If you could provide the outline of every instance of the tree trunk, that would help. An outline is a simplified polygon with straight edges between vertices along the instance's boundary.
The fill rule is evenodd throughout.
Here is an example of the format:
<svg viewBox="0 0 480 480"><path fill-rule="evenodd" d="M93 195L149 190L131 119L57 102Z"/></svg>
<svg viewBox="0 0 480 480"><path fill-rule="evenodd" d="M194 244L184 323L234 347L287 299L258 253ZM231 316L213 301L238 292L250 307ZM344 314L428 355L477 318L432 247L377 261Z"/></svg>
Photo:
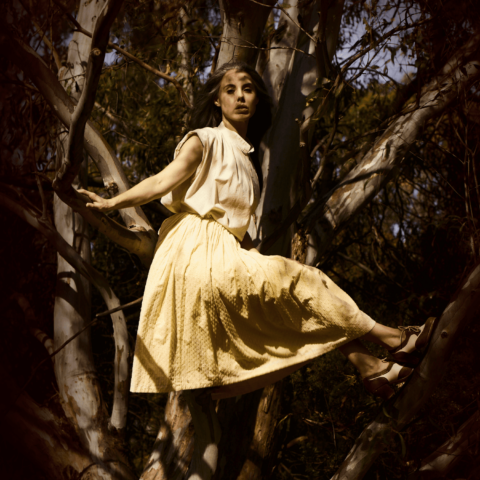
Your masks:
<svg viewBox="0 0 480 480"><path fill-rule="evenodd" d="M169 396L167 403L165 414L165 419L157 436L152 452L140 480L183 480L188 469L192 456L194 445L194 435L192 419L184 395L180 392L171 392Z"/></svg>
<svg viewBox="0 0 480 480"><path fill-rule="evenodd" d="M416 368L411 378L395 400L379 414L373 422L368 425L357 439L354 445L332 480L361 480L395 433L400 432L411 421L427 400L447 369L447 363L454 346L456 338L477 313L480 302L480 266L478 264L450 301L439 320L434 332L429 349L421 364Z"/></svg>
<svg viewBox="0 0 480 480"><path fill-rule="evenodd" d="M300 155L300 123L314 113L314 106L306 106L306 99L321 81L320 75L325 72L324 63L330 63L336 48L343 8L343 0L334 1L327 11L321 9L323 2L319 2L308 10L291 7L282 15L279 25L285 28L285 33L272 47L283 47L277 50L272 50L264 74L264 78L275 107L275 115L273 124L264 141L262 167L264 179L264 187L259 205L256 213L257 223L249 229L253 239L265 238L275 231L295 203L303 194L306 187L303 183L305 179L297 173L303 167L299 163ZM292 227L288 234L279 239L266 253L289 256L293 231ZM320 60L315 57L318 46L318 37L325 38L328 57L320 55ZM303 20L306 32L314 32L315 36L310 38L301 30L301 26L295 19L300 16ZM320 36L322 25L325 29ZM321 19L317 11L322 12Z"/></svg>
<svg viewBox="0 0 480 480"><path fill-rule="evenodd" d="M442 112L454 101L458 98L459 92L467 90L480 75L480 32L476 32L469 40L447 63L436 78L423 88L418 99L418 105L414 104L395 119L357 166L351 170L325 198L320 199L305 217L304 224L313 226L319 238L318 256L311 262L315 263L331 242L334 237L379 191L389 181L403 161L410 147L428 121Z"/></svg>
<svg viewBox="0 0 480 480"><path fill-rule="evenodd" d="M266 0L257 3L243 0L220 0L220 8L223 24L223 31L218 59L217 62L217 67L234 60L243 61L253 66L257 63L258 49L266 23L272 7L276 2L276 0Z"/></svg>
<svg viewBox="0 0 480 480"><path fill-rule="evenodd" d="M75 427L81 442L90 453L99 470L101 478L132 478L126 459L119 447L120 443L117 435L125 428L126 414L126 404L123 412L114 412L112 419L112 431L109 431L107 410L102 397L101 390L93 359L90 331L88 329L65 347L57 355L55 365L55 373L65 414ZM54 344L56 349L91 321L90 302L90 283L60 255L57 255L57 282L54 312ZM55 195L54 202L54 217L57 230L85 261L90 262L90 243L86 221ZM82 90L86 64L90 54L91 39L76 31L70 43L68 53L68 68L59 72L61 79L71 86L72 95L78 100ZM80 4L78 20L83 27L93 32L96 20L106 2L100 1ZM57 168L61 165L65 153L66 134L58 139ZM86 177L87 159L85 158L79 177ZM85 183L76 177L74 187L86 187ZM123 381L128 383L128 371ZM123 355L129 356L126 350Z"/></svg>
<svg viewBox="0 0 480 480"><path fill-rule="evenodd" d="M477 450L480 440L480 411L477 410L459 429L457 433L449 439L424 460L417 472L409 476L409 480L431 480L435 479L446 478L449 473L460 461L465 460L467 456L476 454L470 450L474 449Z"/></svg>
<svg viewBox="0 0 480 480"><path fill-rule="evenodd" d="M2 366L0 369L0 379L3 394L0 398L0 432L3 439L18 452L22 452L23 459L37 468L48 478L52 480L64 480L68 478L77 478L81 475L82 479L95 480L99 478L103 478L98 466L93 462L89 453L80 443L74 429L64 418L60 418L46 408L39 406L26 392L21 392L15 382Z"/></svg>

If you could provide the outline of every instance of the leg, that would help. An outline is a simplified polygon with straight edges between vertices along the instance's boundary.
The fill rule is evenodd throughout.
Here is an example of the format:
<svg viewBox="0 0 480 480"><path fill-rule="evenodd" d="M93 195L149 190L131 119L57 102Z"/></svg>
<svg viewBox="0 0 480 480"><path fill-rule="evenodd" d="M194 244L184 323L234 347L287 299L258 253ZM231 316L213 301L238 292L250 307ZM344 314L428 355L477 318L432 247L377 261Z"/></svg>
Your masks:
<svg viewBox="0 0 480 480"><path fill-rule="evenodd" d="M381 360L373 356L359 340L354 340L338 348L358 370L362 377L366 377L384 369L385 365ZM401 334L400 330L392 328L376 323L372 330L366 334L361 338L383 346L388 350L395 348L400 344L400 338Z"/></svg>
<svg viewBox="0 0 480 480"><path fill-rule="evenodd" d="M405 381L412 373L413 369L405 367L393 362L386 362L375 357L367 350L359 340L354 340L338 348L358 370L363 380L363 384L368 392L380 397L384 399L388 399L395 395L395 391L391 386Z"/></svg>
<svg viewBox="0 0 480 480"><path fill-rule="evenodd" d="M379 359L373 356L360 341L357 339L349 342L349 343L342 345L339 349L344 356L356 367L362 377L363 378L379 372L385 368L385 364Z"/></svg>
<svg viewBox="0 0 480 480"><path fill-rule="evenodd" d="M400 345L401 337L401 333L400 329L388 327L382 324L376 323L372 330L363 336L362 339L367 340L380 345L389 350L396 348Z"/></svg>

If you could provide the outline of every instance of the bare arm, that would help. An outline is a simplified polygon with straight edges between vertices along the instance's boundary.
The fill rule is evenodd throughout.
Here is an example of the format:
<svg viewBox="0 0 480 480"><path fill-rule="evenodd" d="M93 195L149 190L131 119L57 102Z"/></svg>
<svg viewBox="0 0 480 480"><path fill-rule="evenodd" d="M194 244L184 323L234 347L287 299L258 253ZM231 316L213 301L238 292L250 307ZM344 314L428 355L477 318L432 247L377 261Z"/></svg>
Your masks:
<svg viewBox="0 0 480 480"><path fill-rule="evenodd" d="M78 189L79 192L89 197L92 203L88 203L87 207L104 212L141 205L162 197L167 194L186 180L193 175L201 161L203 152L203 146L197 136L192 136L185 143L175 160L159 173L144 180L120 195L110 199L106 199L84 189Z"/></svg>

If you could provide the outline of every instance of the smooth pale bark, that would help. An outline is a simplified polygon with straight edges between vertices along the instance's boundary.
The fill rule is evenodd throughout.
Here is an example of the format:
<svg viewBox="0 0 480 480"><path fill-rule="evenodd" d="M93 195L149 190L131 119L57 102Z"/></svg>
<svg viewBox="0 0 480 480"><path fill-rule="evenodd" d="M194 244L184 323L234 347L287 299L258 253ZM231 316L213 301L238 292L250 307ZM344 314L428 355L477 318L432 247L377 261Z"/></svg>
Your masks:
<svg viewBox="0 0 480 480"><path fill-rule="evenodd" d="M349 172L336 188L310 210L304 221L305 225L313 225L319 238L317 257L311 260L313 264L330 244L333 238L379 191L391 178L403 161L409 149L428 121L443 112L465 90L480 76L480 32L476 32L469 40L447 63L436 77L422 89L418 103L409 105L400 116L395 119L357 166Z"/></svg>
<svg viewBox="0 0 480 480"><path fill-rule="evenodd" d="M92 49L91 39L78 44L73 38L68 53L69 71L61 70L59 74L61 80L69 87L73 97L78 103L70 119L70 129L68 135L60 135L57 141L57 174L55 184L59 194L54 196L54 218L58 237L63 237L63 242L51 232L49 237L59 253L57 260L57 284L54 309L54 344L56 349L76 333L86 327L91 320L90 302L90 283L96 285L110 309L120 306L119 301L104 279L90 265L90 243L87 224L84 218L63 201L71 183L74 188L87 187L80 179L86 177L87 159L83 152L83 134L85 123L94 103L94 94L103 62L109 27L115 15L104 1L80 3L78 17L86 29L97 32L103 52ZM65 413L76 429L82 444L86 447L101 473L100 478L111 479L121 477L128 478L132 475L121 447L121 440L125 428L128 405L129 365L130 348L124 315L121 311L111 315L114 328L115 350L114 370L115 380L112 413L109 418L94 363L89 329L75 339L58 353L55 364L55 371L60 397ZM79 169L82 157L85 158L82 169ZM84 89L91 91L86 93L89 98L85 100ZM104 20L97 28L97 19ZM64 158L70 154L70 160Z"/></svg>
<svg viewBox="0 0 480 480"><path fill-rule="evenodd" d="M276 2L276 0L262 0L262 3L269 6L263 6L248 0L220 0L220 11L222 16L223 30L220 49L217 62L217 68L225 63L236 60L245 62L255 67L258 55L258 49L265 26L272 7Z"/></svg>
<svg viewBox="0 0 480 480"><path fill-rule="evenodd" d="M71 428L76 431L80 440L97 466L96 468L104 479L127 479L134 478L130 471L118 437L109 427L107 413L101 397L100 387L91 358L90 336L87 330L57 353L55 360L55 371L60 394L60 399ZM58 326L55 332L55 350L82 328L87 325L79 315L84 311L74 304L68 312L62 302L61 309L57 309L57 299L64 301L66 296L70 302L78 301L79 296L74 288L78 283L80 275L98 288L109 309L118 307L120 303L102 276L82 258L75 248L68 243L51 224L41 220L41 211L2 192L0 196L0 204L14 213L45 235L64 260L62 264L68 260L71 271L64 284L57 288L55 312L66 313L72 317L60 317L63 335L57 335ZM118 356L115 371L115 389L122 394L128 393L128 337L123 312L111 313ZM110 424L120 421L125 422L127 403L115 393L115 397ZM89 299L82 297L83 302Z"/></svg>
<svg viewBox="0 0 480 480"><path fill-rule="evenodd" d="M303 175L297 174L302 168L300 142L300 124L314 113L313 106L306 107L306 98L316 87L316 82L322 81L319 77L322 72L317 63L320 20L317 12L322 2L312 6L310 10L298 12L293 6L286 11L291 18L283 17L287 31L279 41L279 46L296 47L296 51L288 50L273 50L264 73L264 78L272 96L276 110L272 127L264 140L262 168L264 179L264 187L259 205L256 212L257 222L249 230L253 238L264 239L275 231L295 203L302 195L305 188ZM327 28L321 36L327 46L328 60L329 64L336 48L344 1L339 0L332 3L329 10L321 15L327 16ZM293 228L278 241L265 253L285 255L289 255ZM300 13L304 20L305 28L310 34L310 38L290 19L296 19ZM325 65L325 59L321 56L321 63Z"/></svg>
<svg viewBox="0 0 480 480"><path fill-rule="evenodd" d="M477 410L459 429L456 435L452 436L423 461L417 472L408 477L411 480L427 480L437 478L446 478L450 471L462 460L466 460L468 456L472 455L472 449L477 449L480 438L480 411Z"/></svg>
<svg viewBox="0 0 480 480"><path fill-rule="evenodd" d="M0 382L2 386L2 394L0 398L0 434L5 441L18 452L22 452L24 460L34 466L48 478L52 480L65 480L65 478L78 478L81 473L84 480L96 480L101 477L89 454L79 442L75 431L64 419L57 416L48 409L40 406L25 392L21 392L13 378L0 365Z"/></svg>
<svg viewBox="0 0 480 480"><path fill-rule="evenodd" d="M269 59L265 67L263 74L263 78L272 101L274 117L277 110L279 102L285 83L290 71L289 68L297 42L300 30L297 24L293 22L292 18L298 18L299 10L296 4L282 10L278 25L278 30L282 33L275 38L271 46L275 48L269 51Z"/></svg>
<svg viewBox="0 0 480 480"><path fill-rule="evenodd" d="M71 116L75 108L75 102L70 97L52 72L36 52L21 40L5 23L0 20L0 45L4 54L15 64L19 67L38 89L58 119L68 128L71 122ZM130 188L127 178L117 158L115 153L91 122L87 122L85 129L85 136L84 147L97 166L103 179L106 189L113 196ZM120 214L127 227L137 230L139 239L143 243L150 243L154 246L145 246L145 250L153 250L157 237L140 207L120 210ZM62 70L63 82L67 85L71 80L78 81L80 77L71 73L67 75ZM79 47L83 44L75 40L75 45ZM81 36L90 42L89 37ZM149 235L144 234L145 230Z"/></svg>
<svg viewBox="0 0 480 480"><path fill-rule="evenodd" d="M171 392L168 399L165 414L165 419L158 434L151 454L140 480L183 480L191 462L194 446L194 430L191 417L185 397L181 392Z"/></svg>
<svg viewBox="0 0 480 480"><path fill-rule="evenodd" d="M354 445L332 480L359 480L363 478L371 466L382 452L386 444L411 421L424 405L427 400L440 381L447 368L448 359L453 350L456 339L461 332L477 314L480 303L480 265L477 265L453 297L441 316L433 334L427 354L419 366L415 370L411 378L395 400L384 408L389 417L383 412L379 414L373 422L368 425L357 439Z"/></svg>

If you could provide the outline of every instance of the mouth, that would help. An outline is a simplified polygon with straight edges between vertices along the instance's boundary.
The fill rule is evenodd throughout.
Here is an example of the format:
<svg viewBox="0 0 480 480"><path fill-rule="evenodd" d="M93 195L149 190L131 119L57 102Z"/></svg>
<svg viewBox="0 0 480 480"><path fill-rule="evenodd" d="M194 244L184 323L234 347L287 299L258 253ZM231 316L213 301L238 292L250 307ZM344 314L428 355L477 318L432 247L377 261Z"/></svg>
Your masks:
<svg viewBox="0 0 480 480"><path fill-rule="evenodd" d="M249 111L248 107L244 106L238 106L240 107L236 107L235 110L236 111L244 112L248 112Z"/></svg>

